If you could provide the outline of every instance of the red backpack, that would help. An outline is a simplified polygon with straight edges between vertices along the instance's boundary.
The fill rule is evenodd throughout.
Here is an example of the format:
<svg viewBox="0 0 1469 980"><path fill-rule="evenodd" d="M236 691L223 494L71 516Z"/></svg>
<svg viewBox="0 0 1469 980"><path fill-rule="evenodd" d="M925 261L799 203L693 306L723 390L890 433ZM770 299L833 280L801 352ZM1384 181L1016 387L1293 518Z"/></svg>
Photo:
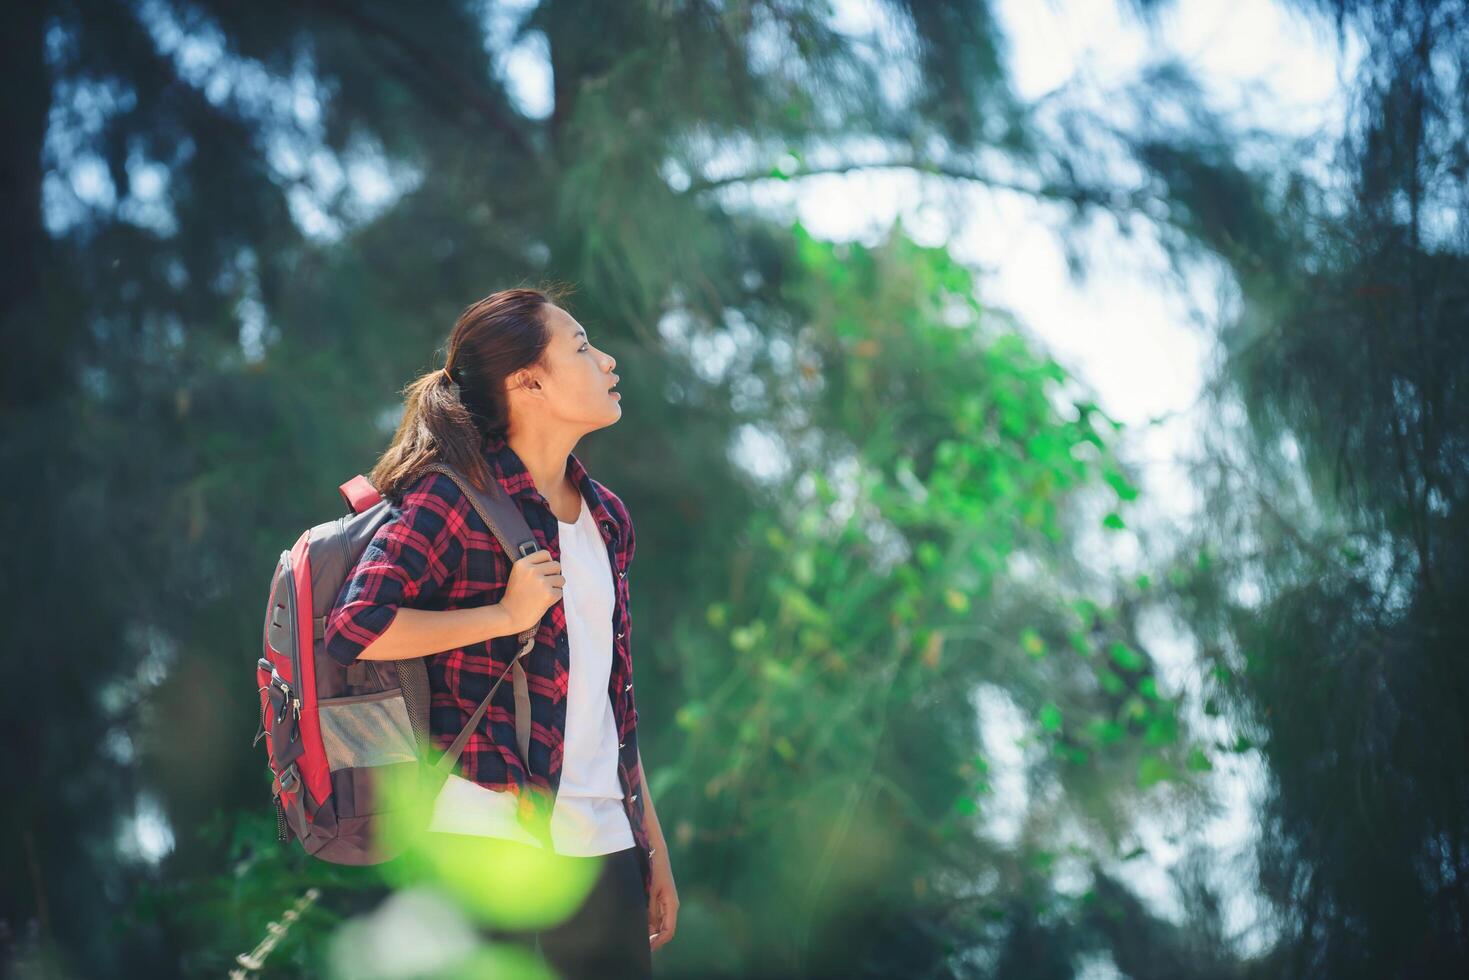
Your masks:
<svg viewBox="0 0 1469 980"><path fill-rule="evenodd" d="M530 704L522 658L534 646L535 625L518 634L520 649L450 746L436 760L429 733L429 686L424 658L358 661L344 667L324 652L326 620L376 530L393 516L394 507L360 474L339 487L350 513L308 529L280 556L272 580L264 623L263 654L256 665L261 721L253 745L265 737L279 841L300 840L308 854L336 864L370 865L394 858L402 846L381 832L388 802L383 780L406 775L434 791L446 780L504 677L513 668L517 741L522 760L529 758ZM522 557L540 548L516 505L492 479L489 493L480 492L449 464L435 463L427 467L455 480L508 555Z"/></svg>

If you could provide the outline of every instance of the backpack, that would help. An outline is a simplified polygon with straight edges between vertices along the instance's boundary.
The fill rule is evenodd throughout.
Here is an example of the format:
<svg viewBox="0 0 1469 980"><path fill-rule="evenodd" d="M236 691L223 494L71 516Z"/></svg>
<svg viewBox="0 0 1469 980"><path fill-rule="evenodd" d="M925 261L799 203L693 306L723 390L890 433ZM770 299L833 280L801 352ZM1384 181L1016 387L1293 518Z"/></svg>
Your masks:
<svg viewBox="0 0 1469 980"><path fill-rule="evenodd" d="M372 865L396 857L402 846L381 833L388 804L382 781L404 775L435 791L444 784L506 675L513 667L517 745L522 761L528 761L531 723L528 687L522 659L534 645L535 625L519 633L520 648L448 749L436 759L429 733L429 687L424 656L398 660L360 660L344 667L325 653L324 637L328 616L377 529L392 517L392 505L360 474L338 487L350 511L342 517L308 528L280 557L272 577L264 623L263 654L256 663L261 722L252 745L265 738L279 842L300 841L308 854L335 864ZM491 478L488 494L477 490L451 465L438 461L425 469L444 473L456 482L509 556L521 557L541 549L516 505Z"/></svg>

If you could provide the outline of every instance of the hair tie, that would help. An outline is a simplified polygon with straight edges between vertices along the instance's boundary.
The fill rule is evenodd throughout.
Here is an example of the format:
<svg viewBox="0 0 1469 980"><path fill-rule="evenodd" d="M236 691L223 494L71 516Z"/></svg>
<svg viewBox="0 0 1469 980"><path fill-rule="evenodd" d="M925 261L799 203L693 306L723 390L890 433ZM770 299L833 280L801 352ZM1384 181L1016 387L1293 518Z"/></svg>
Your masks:
<svg viewBox="0 0 1469 980"><path fill-rule="evenodd" d="M444 376L451 384L455 382L450 372L447 366L441 370Z"/></svg>

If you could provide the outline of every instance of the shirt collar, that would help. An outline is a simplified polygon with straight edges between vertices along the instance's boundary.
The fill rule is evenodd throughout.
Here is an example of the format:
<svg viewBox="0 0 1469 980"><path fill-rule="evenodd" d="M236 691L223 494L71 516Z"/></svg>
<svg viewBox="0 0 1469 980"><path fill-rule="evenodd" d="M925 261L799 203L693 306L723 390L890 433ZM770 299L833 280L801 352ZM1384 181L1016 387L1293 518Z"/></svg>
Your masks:
<svg viewBox="0 0 1469 980"><path fill-rule="evenodd" d="M483 454L493 474L506 494L513 499L529 499L550 510L549 501L536 489L532 476L504 435L491 433L483 440ZM621 536L620 524L599 493L594 482L575 453L571 451L566 458L566 471L591 509L594 518L605 534Z"/></svg>

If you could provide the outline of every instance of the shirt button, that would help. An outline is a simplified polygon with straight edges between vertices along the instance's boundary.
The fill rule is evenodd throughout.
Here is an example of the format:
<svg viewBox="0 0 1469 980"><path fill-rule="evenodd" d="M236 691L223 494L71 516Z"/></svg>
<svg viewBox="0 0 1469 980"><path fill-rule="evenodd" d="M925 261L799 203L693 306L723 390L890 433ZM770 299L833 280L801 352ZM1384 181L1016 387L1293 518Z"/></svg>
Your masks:
<svg viewBox="0 0 1469 980"><path fill-rule="evenodd" d="M619 577L621 578L625 577L626 571L624 570L619 572Z"/></svg>
<svg viewBox="0 0 1469 980"><path fill-rule="evenodd" d="M630 682L625 685L624 690L626 691L630 691L632 687L632 683Z"/></svg>
<svg viewBox="0 0 1469 980"><path fill-rule="evenodd" d="M619 742L619 748L625 748L625 742Z"/></svg>
<svg viewBox="0 0 1469 980"><path fill-rule="evenodd" d="M620 639L624 635L623 632L617 632L616 637Z"/></svg>
<svg viewBox="0 0 1469 980"><path fill-rule="evenodd" d="M631 795L631 800L635 802L638 798L638 794L635 793Z"/></svg>

